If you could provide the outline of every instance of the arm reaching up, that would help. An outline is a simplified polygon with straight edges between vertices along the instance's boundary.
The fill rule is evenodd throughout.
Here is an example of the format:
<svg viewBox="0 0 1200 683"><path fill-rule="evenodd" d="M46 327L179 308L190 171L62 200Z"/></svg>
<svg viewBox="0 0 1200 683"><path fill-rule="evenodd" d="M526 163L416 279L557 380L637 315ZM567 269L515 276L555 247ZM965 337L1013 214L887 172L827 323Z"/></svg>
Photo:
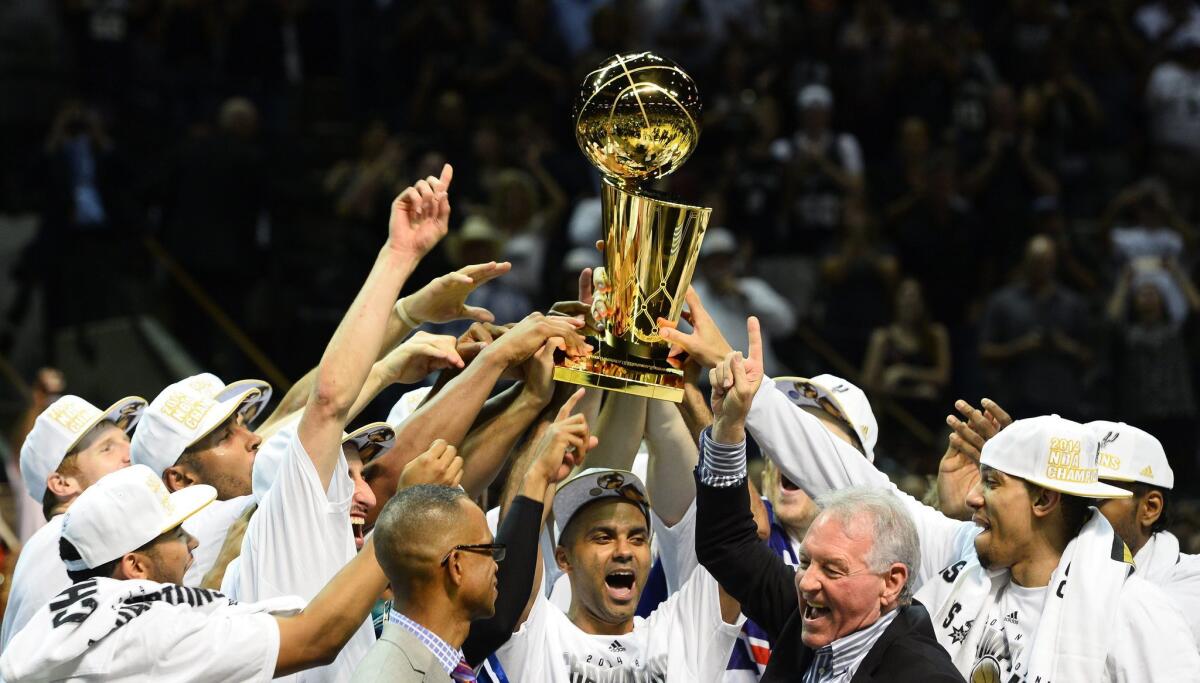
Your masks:
<svg viewBox="0 0 1200 683"><path fill-rule="evenodd" d="M408 188L393 202L387 242L380 252L365 283L333 335L317 369L312 389L298 428L300 442L312 460L323 486L328 487L340 454L341 434L350 411L382 346L388 318L400 289L419 261L447 233L450 207L447 191L452 178L452 169L447 163L439 180L431 177Z"/></svg>

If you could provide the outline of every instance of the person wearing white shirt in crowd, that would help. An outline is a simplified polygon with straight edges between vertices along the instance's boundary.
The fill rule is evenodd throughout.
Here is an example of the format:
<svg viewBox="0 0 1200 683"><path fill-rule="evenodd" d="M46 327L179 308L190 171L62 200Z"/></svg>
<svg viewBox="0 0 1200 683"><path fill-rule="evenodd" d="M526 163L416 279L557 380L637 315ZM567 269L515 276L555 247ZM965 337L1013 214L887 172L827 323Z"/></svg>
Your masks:
<svg viewBox="0 0 1200 683"><path fill-rule="evenodd" d="M199 586L214 563L230 526L252 502L250 482L252 462L263 439L251 430L251 424L271 398L271 386L260 380L243 380L227 385L211 373L201 373L171 384L158 394L146 409L140 429L131 442L131 458L134 464L144 464L160 475L168 489L174 491L199 483L211 485L218 491L218 501L187 522L187 531L200 541L199 551L184 580L184 585Z"/></svg>
<svg viewBox="0 0 1200 683"><path fill-rule="evenodd" d="M103 411L78 396L66 395L51 403L36 419L21 448L20 465L23 482L30 496L44 508L49 522L35 533L23 547L14 570L0 636L0 651L6 649L10 640L49 599L71 584L59 555L59 539L62 531L63 515L86 489L107 474L130 465L128 432L134 428L147 402L139 397L125 397Z"/></svg>
<svg viewBox="0 0 1200 683"><path fill-rule="evenodd" d="M135 465L107 475L81 495L63 519L60 553L73 583L38 611L0 658L0 676L10 683L63 680L149 681L264 681L331 661L369 612L375 596L387 582L374 556L373 545L331 580L323 592L307 604L294 595L256 604L239 604L217 592L179 586L197 542L180 525L217 497L214 487L198 484L170 493L156 473L144 465Z"/></svg>
<svg viewBox="0 0 1200 683"><path fill-rule="evenodd" d="M743 329L742 320L751 315L759 317L774 337L787 337L796 328L796 316L790 303L761 278L739 275L737 239L727 228L718 227L708 230L701 246L698 268L698 276L692 283L698 298L689 299L689 307L694 316L699 306L692 306L693 301L704 301L703 310L720 329L735 331ZM784 371L770 345L769 336L763 356L768 367L774 374ZM748 340L736 332L732 332L730 343L744 349Z"/></svg>
<svg viewBox="0 0 1200 683"><path fill-rule="evenodd" d="M1152 680L1197 680L1200 656L1181 617L1172 609L1166 595L1133 572L1132 558L1103 515L1089 506L1089 499L1129 497L1129 492L1098 482L1096 459L1098 445L1089 428L1054 416L1017 421L986 443L981 455L981 479L968 494L967 503L974 511L974 523L956 522L904 495L863 457L847 457L829 446L829 434L808 424L807 416L763 377L760 354L743 361L754 397L745 424L768 458L775 460L782 472L813 495L849 486L865 485L889 488L906 503L918 527L922 552L917 599L929 606L938 640L950 653L960 672L970 680L1081 680L1133 681ZM757 340L756 319L747 322L754 350ZM697 336L712 342L720 331ZM730 364L736 354L729 353L722 363ZM708 357L717 343L698 356Z"/></svg>
<svg viewBox="0 0 1200 683"><path fill-rule="evenodd" d="M743 621L737 604L724 596L713 578L704 568L695 568L682 587L646 618L633 616L651 567L650 513L645 486L632 472L590 467L559 484L551 510L562 531L555 552L558 567L569 577L572 604L566 613L554 606L535 582L529 616L495 656L505 676L486 667L480 674L480 680L567 682L577 680L718 680L723 673Z"/></svg>
<svg viewBox="0 0 1200 683"><path fill-rule="evenodd" d="M1179 610L1191 628L1194 640L1200 645L1200 556L1180 553L1180 541L1167 528L1170 521L1170 494L1174 484L1174 475L1161 443L1149 433L1121 422L1095 421L1088 424L1099 443L1099 478L1114 486L1130 491L1132 497L1101 501L1099 508L1133 553L1138 575L1161 588Z"/></svg>

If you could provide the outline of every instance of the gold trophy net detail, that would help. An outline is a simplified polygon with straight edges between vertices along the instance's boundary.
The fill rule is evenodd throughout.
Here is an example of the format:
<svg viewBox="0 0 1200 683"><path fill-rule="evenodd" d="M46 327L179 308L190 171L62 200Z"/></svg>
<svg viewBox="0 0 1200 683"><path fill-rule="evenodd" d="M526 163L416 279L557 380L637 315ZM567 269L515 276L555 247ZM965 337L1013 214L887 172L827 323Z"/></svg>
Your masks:
<svg viewBox="0 0 1200 683"><path fill-rule="evenodd" d="M699 136L700 97L692 79L675 64L651 53L614 56L586 77L575 107L576 139L587 158L602 172L602 224L605 229L604 268L595 274L596 299L592 309L601 331L597 352L587 357L561 360L553 375L556 380L678 402L683 399L683 372L666 361L670 346L659 336L658 318L678 322L711 209L675 203L654 196L644 185L677 169L694 150Z"/></svg>

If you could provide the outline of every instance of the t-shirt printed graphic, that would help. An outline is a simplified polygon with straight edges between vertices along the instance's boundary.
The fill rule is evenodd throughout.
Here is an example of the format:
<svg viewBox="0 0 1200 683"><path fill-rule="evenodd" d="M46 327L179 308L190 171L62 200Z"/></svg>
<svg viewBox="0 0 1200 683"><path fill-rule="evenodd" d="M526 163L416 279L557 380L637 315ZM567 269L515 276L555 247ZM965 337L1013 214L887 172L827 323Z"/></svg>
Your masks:
<svg viewBox="0 0 1200 683"><path fill-rule="evenodd" d="M1001 592L997 601L988 612L983 624L978 625L984 630L979 639L969 681L1009 681L1014 676L1022 676L1020 669L1024 650L1029 647L1038 623L1047 587L1026 588L1009 583ZM968 623L962 627L962 638L975 625Z"/></svg>

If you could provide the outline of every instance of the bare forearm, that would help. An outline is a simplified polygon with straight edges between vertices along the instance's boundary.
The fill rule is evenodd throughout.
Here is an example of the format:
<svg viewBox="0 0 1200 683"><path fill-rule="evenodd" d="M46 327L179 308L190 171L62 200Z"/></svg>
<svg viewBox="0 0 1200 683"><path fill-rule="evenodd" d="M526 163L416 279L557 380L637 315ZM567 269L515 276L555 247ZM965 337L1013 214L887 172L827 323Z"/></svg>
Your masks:
<svg viewBox="0 0 1200 683"><path fill-rule="evenodd" d="M516 385L488 401L481 414L494 407L501 409L473 427L464 440L460 452L464 458L462 486L472 497L480 495L494 480L518 439L536 418L543 407L539 401L533 401L521 385Z"/></svg>
<svg viewBox="0 0 1200 683"><path fill-rule="evenodd" d="M600 411L595 432L600 438L599 445L588 453L587 467L598 467L627 470L631 467L642 440L644 432L648 399L627 394L611 392Z"/></svg>
<svg viewBox="0 0 1200 683"><path fill-rule="evenodd" d="M650 453L647 484L656 514L668 526L673 526L684 516L695 497L695 483L690 474L698 462L698 441L692 438L689 430L678 410L670 403L662 401L650 401L647 410L647 419L645 433Z"/></svg>
<svg viewBox="0 0 1200 683"><path fill-rule="evenodd" d="M289 416L302 409L309 399L317 374L317 367L311 369L290 388L270 415L256 427L255 432L263 436L273 432L278 424Z"/></svg>
<svg viewBox="0 0 1200 683"><path fill-rule="evenodd" d="M698 444L701 433L713 423L713 417L708 404L701 390L695 384L687 383L684 389L684 401L677 407L686 425L693 444Z"/></svg>

